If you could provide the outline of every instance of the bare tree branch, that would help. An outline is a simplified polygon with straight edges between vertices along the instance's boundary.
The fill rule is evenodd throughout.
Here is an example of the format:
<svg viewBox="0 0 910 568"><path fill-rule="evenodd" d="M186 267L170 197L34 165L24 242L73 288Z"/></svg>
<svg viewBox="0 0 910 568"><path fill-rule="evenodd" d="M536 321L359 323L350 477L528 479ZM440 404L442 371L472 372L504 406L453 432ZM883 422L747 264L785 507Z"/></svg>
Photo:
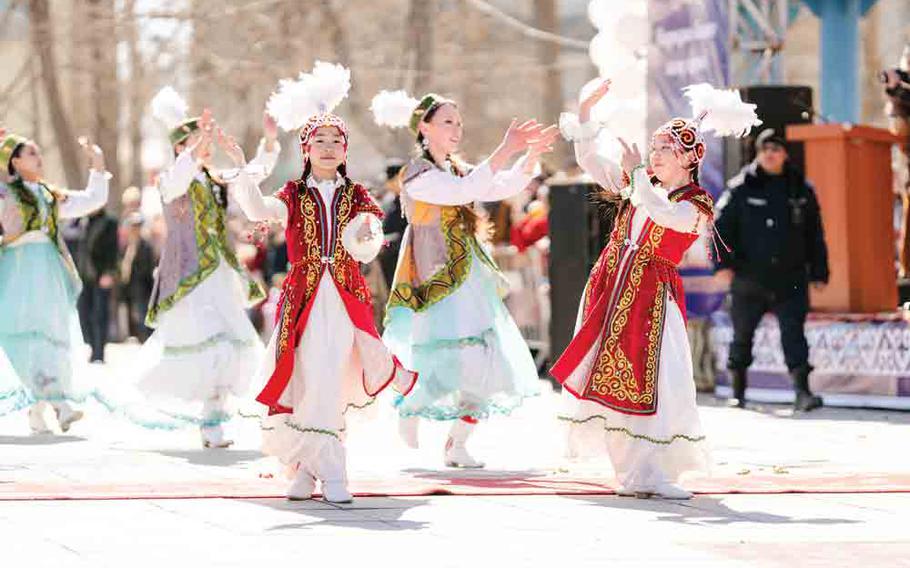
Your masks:
<svg viewBox="0 0 910 568"><path fill-rule="evenodd" d="M496 19L500 22L514 29L523 35L532 39L550 42L569 48L587 52L589 45L589 41L578 40L561 36L551 32L538 29L528 25L514 17L507 14L484 0L467 0L467 2L478 10Z"/></svg>

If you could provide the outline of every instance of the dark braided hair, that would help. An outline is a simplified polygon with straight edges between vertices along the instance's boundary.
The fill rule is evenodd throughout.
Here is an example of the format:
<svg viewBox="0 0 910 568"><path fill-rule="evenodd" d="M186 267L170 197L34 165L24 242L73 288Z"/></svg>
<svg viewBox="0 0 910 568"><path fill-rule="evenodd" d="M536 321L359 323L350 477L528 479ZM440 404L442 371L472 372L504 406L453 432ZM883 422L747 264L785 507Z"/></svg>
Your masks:
<svg viewBox="0 0 910 568"><path fill-rule="evenodd" d="M8 174L12 177L17 175L17 172L12 162L14 158L17 158L21 156L22 152L26 145L25 141L17 144L10 156L9 161L7 166L7 170Z"/></svg>

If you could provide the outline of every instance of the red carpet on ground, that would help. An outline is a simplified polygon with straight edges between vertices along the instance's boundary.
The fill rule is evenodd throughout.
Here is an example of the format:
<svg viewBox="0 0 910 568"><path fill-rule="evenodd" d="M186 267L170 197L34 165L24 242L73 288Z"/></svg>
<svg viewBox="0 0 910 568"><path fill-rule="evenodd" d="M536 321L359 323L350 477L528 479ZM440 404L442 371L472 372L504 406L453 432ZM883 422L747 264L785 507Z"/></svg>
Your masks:
<svg viewBox="0 0 910 568"><path fill-rule="evenodd" d="M559 495L576 496L613 494L617 483L611 479L574 477L567 474L539 475L498 475L494 472L461 475L447 472L421 472L388 479L352 479L351 490L357 496L420 496L437 495L484 496L507 495ZM13 482L0 483L0 501L39 500L191 499L202 498L282 498L287 482L282 478L249 478L251 479L148 483L106 483L102 484L46 482L39 483ZM893 474L881 473L814 475L787 473L750 474L707 478L693 478L682 485L698 494L712 495L735 494L812 493L897 493L910 492L910 473Z"/></svg>

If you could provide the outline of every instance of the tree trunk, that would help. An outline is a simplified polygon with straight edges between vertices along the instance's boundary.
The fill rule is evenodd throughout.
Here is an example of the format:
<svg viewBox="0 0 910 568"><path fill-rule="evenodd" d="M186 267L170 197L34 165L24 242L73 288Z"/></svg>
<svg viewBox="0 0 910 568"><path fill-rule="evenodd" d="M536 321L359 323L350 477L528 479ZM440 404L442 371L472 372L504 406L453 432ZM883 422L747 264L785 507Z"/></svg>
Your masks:
<svg viewBox="0 0 910 568"><path fill-rule="evenodd" d="M53 27L50 17L48 0L29 0L29 16L31 24L31 43L40 60L41 80L48 107L48 111L68 187L80 187L84 182L80 161L78 146L65 112L59 84L58 69L53 49L54 43Z"/></svg>
<svg viewBox="0 0 910 568"><path fill-rule="evenodd" d="M411 49L412 57L408 59L412 65L412 91L417 97L421 96L428 90L432 80L434 39L433 33L434 23L433 19L436 12L436 0L411 0L407 21L407 32L406 37Z"/></svg>
<svg viewBox="0 0 910 568"><path fill-rule="evenodd" d="M117 47L118 41L114 16L114 0L87 0L92 32L89 37L89 68L93 114L93 140L103 149L108 170L113 175L111 188L115 188L111 195L116 199L114 203L119 205L120 167L118 152L119 144L119 111L120 107L117 65Z"/></svg>
<svg viewBox="0 0 910 568"><path fill-rule="evenodd" d="M128 53L130 74L129 91L129 109L128 136L130 147L130 165L128 177L128 184L141 188L144 183L142 161L142 119L147 99L147 86L142 56L138 43L138 26L135 20L135 8L136 0L127 0L124 9L124 21L125 37Z"/></svg>
<svg viewBox="0 0 910 568"><path fill-rule="evenodd" d="M562 76L559 64L560 45L550 41L542 41L538 43L538 56L542 72L542 88L543 98L541 123L556 122L563 108ZM556 0L535 0L535 12L536 28L555 34L559 33L559 19ZM559 169L564 167L568 161L567 144L558 144L551 158Z"/></svg>
<svg viewBox="0 0 910 568"><path fill-rule="evenodd" d="M357 126L360 131L367 135L367 142L375 147L375 141L386 140L389 134L379 128L371 119L371 115L365 102L364 96L355 78L352 83L347 101L350 109L351 122ZM341 16L335 9L331 0L321 0L319 5L324 22L328 25L331 39L336 55L336 60L349 68L353 67L353 61L345 28L341 21ZM432 0L421 0L428 2Z"/></svg>

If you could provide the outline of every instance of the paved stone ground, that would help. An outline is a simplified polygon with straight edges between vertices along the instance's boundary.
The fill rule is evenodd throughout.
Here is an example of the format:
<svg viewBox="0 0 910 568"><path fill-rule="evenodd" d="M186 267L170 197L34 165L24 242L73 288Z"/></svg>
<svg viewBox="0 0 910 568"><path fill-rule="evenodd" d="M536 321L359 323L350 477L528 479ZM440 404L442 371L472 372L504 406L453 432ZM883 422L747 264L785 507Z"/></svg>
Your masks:
<svg viewBox="0 0 910 568"><path fill-rule="evenodd" d="M0 502L0 566L98 567L145 566L245 567L275 564L353 566L360 562L383 566L672 566L677 567L910 566L910 494L704 495L687 502L627 499L610 496L563 497L555 496L360 498L351 505L331 505L317 500L293 504L281 499L233 499ZM99 407L89 405L89 415L66 436L30 438L24 413L0 418L0 481L93 482L203 481L211 479L244 479L277 472L277 466L257 452L258 434L254 421L240 421L233 426L236 447L220 452L202 450L195 432L150 432L107 416ZM794 418L786 407L767 406L736 412L706 397L699 401L719 475L802 472L831 473L909 473L910 467L910 413L829 409ZM566 465L560 458L560 430L551 418L559 400L550 393L530 402L510 419L494 419L480 429L472 447L493 471L545 472L567 467L609 476L609 464ZM421 432L422 450L408 450L396 439L394 418L382 404L370 423L350 444L352 477L390 474L402 468L441 470L442 426L430 425ZM107 373L127 373L133 348L113 346Z"/></svg>

